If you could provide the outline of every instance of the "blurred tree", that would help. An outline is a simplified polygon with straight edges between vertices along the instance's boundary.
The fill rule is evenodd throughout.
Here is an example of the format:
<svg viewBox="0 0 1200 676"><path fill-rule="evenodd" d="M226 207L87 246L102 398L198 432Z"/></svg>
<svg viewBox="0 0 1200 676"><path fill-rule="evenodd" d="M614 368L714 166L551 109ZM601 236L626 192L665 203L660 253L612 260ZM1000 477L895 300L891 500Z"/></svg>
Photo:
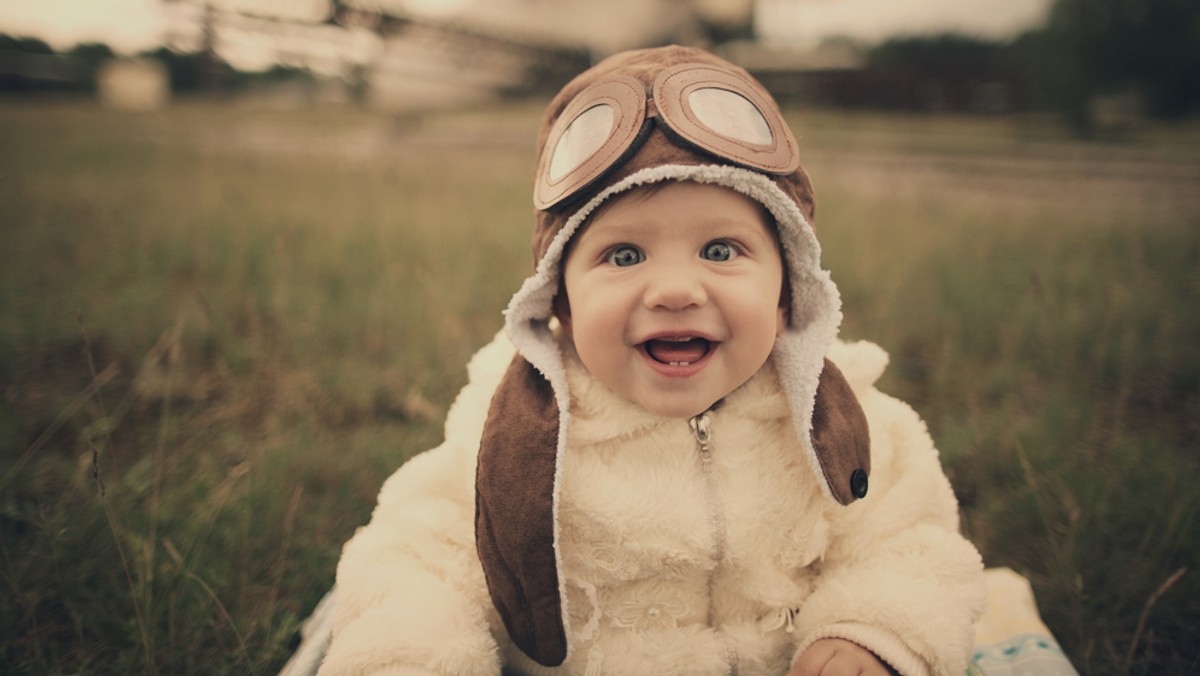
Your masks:
<svg viewBox="0 0 1200 676"><path fill-rule="evenodd" d="M138 57L155 59L163 63L167 69L171 89L175 94L195 95L199 94L210 95L214 93L210 88L211 69L216 69L224 93L260 84L277 84L283 82L295 82L310 85L314 79L313 73L307 69L278 64L263 72L248 72L238 71L218 58L214 63L211 56L203 52L182 52L163 47L138 53Z"/></svg>
<svg viewBox="0 0 1200 676"><path fill-rule="evenodd" d="M40 39L31 37L17 37L4 34L0 34L0 50L36 54L50 55L56 53L47 43Z"/></svg>
<svg viewBox="0 0 1200 676"><path fill-rule="evenodd" d="M1175 117L1200 112L1200 3L1195 0L1055 0L1046 28L1024 36L1017 41L1034 102L1064 111L1080 130L1091 131L1095 124L1092 105L1097 96L1131 91L1138 93L1148 113L1158 116Z"/></svg>
<svg viewBox="0 0 1200 676"><path fill-rule="evenodd" d="M227 80L233 78L233 69L223 61L213 61L211 55L203 52L180 52L164 47L142 52L139 56L158 59L166 66L172 91L178 93L196 93L208 90L214 78L213 69L219 69L218 79Z"/></svg>
<svg viewBox="0 0 1200 676"><path fill-rule="evenodd" d="M976 110L987 112L1010 109L1016 105L1013 94L1015 75L1007 45L997 41L957 34L943 34L935 36L892 38L869 50L865 76L869 82L869 98L863 102L872 107L895 108L915 110ZM1003 100L988 104L981 100L980 91L987 91L987 87L1004 89Z"/></svg>
<svg viewBox="0 0 1200 676"><path fill-rule="evenodd" d="M83 89L84 85L81 74L76 71L72 60L61 57L43 40L30 37L16 37L0 33L0 91L31 93L67 93Z"/></svg>
<svg viewBox="0 0 1200 676"><path fill-rule="evenodd" d="M696 21L707 43L712 44L719 44L735 40L750 40L754 38L753 18L754 12L752 0L689 0L689 9Z"/></svg>
<svg viewBox="0 0 1200 676"><path fill-rule="evenodd" d="M108 45L103 43L90 42L77 44L65 54L72 62L79 75L80 80L90 89L95 89L96 83L96 74L104 63L115 56L114 52Z"/></svg>

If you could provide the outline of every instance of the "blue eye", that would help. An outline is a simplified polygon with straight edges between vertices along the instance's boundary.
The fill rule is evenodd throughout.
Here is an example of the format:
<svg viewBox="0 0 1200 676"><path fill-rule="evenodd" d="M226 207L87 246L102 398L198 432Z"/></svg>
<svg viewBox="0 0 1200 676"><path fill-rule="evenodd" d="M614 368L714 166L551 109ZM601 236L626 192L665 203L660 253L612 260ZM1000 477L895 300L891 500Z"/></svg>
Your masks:
<svg viewBox="0 0 1200 676"><path fill-rule="evenodd" d="M627 245L622 245L611 250L606 258L607 262L619 267L626 267L638 264L644 260L644 255L640 250L635 247Z"/></svg>
<svg viewBox="0 0 1200 676"><path fill-rule="evenodd" d="M722 241L709 242L703 249L702 256L706 260L718 262L728 261L736 255L736 251L729 243Z"/></svg>

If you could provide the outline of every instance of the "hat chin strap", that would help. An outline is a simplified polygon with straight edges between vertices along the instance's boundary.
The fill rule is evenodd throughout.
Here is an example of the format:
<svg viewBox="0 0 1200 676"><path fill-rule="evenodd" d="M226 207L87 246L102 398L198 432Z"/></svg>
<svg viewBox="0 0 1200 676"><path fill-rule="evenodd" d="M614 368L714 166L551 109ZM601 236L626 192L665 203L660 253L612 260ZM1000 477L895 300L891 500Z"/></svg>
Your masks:
<svg viewBox="0 0 1200 676"><path fill-rule="evenodd" d="M476 475L476 542L491 597L515 645L543 666L560 666L570 655L568 609L559 539L558 497L569 419L570 399L563 356L549 326L562 256L569 239L605 199L637 186L668 180L689 180L731 188L763 204L776 220L792 292L791 324L776 340L773 356L803 450L829 499L846 505L865 494L870 465L866 417L841 373L824 358L841 321L840 297L828 273L820 268L820 247L811 228L794 202L761 173L724 165L660 165L637 172L601 192L574 214L552 240L533 275L525 281L506 309L506 331L518 352L494 395L483 432Z"/></svg>
<svg viewBox="0 0 1200 676"><path fill-rule="evenodd" d="M561 465L558 461L561 431L559 409L549 382L519 354L514 357L493 398L485 424L478 459L476 482L476 547L494 606L500 615L514 644L543 666L559 666L568 656L566 596L558 540L558 493Z"/></svg>

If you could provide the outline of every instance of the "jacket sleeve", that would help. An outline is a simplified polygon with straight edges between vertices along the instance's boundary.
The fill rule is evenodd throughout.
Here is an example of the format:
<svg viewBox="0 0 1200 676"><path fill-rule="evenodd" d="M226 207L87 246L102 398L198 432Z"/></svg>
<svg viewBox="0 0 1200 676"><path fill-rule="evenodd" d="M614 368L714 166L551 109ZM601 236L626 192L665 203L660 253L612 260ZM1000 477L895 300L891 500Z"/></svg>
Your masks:
<svg viewBox="0 0 1200 676"><path fill-rule="evenodd" d="M514 351L504 337L500 336L474 356L468 368L470 382L458 396L447 417L445 443L408 461L385 482L369 524L359 530L345 546L337 571L333 639L320 671L321 676L348 674L443 674L498 675L501 668L498 640L508 640L492 606L475 548L474 531L474 471L479 439L491 396Z"/></svg>
<svg viewBox="0 0 1200 676"><path fill-rule="evenodd" d="M887 363L886 353L870 343L836 346L829 356L845 373L868 418L872 447L872 468L868 496L846 507L837 507L831 522L830 544L821 565L820 583L797 615L797 628L805 638L796 654L796 658L817 638L842 638L868 648L903 675L964 674L971 653L975 624L987 601L980 554L958 532L958 506L924 423L909 406L878 391L873 384Z"/></svg>

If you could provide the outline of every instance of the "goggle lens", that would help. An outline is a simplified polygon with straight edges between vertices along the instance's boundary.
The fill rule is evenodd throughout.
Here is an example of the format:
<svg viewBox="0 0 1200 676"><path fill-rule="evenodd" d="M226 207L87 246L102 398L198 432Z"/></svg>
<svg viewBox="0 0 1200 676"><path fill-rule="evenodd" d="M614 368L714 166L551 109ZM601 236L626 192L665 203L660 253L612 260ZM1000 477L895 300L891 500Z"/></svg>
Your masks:
<svg viewBox="0 0 1200 676"><path fill-rule="evenodd" d="M612 132L616 116L613 107L607 104L599 104L589 108L575 118L563 132L555 146L551 159L548 174L551 181L556 182L581 165L598 152L605 144Z"/></svg>
<svg viewBox="0 0 1200 676"><path fill-rule="evenodd" d="M769 124L756 106L741 95L726 89L712 87L694 89L688 96L688 102L692 110L701 123L717 134L733 140L760 146L770 146L773 139Z"/></svg>

